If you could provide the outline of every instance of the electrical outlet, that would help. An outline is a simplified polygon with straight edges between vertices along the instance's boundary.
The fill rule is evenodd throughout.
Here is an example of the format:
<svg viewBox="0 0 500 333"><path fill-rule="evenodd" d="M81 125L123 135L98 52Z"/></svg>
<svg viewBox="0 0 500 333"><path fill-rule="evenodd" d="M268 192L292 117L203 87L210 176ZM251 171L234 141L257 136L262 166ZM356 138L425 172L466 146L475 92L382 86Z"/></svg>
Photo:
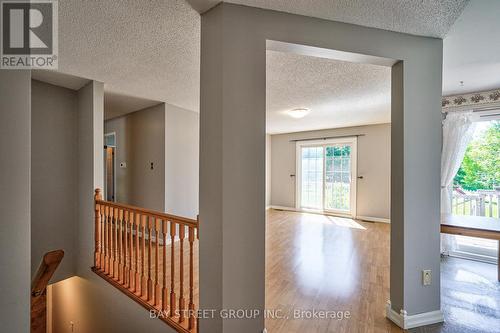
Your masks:
<svg viewBox="0 0 500 333"><path fill-rule="evenodd" d="M424 286L426 286L431 285L432 279L432 274L431 270L423 270L422 273L422 282Z"/></svg>

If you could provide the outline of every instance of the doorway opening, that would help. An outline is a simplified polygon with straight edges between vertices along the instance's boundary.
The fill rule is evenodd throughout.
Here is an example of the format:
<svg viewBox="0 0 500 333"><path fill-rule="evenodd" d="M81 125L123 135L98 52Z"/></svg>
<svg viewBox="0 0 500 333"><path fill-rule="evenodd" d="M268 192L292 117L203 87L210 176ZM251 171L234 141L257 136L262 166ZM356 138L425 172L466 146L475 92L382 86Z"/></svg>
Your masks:
<svg viewBox="0 0 500 333"><path fill-rule="evenodd" d="M370 306L375 312L384 307L389 296L390 223L371 223L365 221L390 222L391 98L392 62L377 62L360 55L296 45L289 47L285 43L269 41L266 56L266 186L267 211L266 216L266 308L291 313L318 304L325 311L340 307L339 300L343 299L341 316L349 316L357 311L354 304L362 303L360 285L367 285L376 296ZM270 333L289 332L304 324L304 317L290 319L266 318L265 326ZM323 320L315 323L317 331L341 331L341 320ZM381 278L382 283L372 283L374 270Z"/></svg>
<svg viewBox="0 0 500 333"><path fill-rule="evenodd" d="M104 196L106 201L116 201L115 195L116 191L116 160L115 156L116 144L116 132L105 134L104 139L105 144L104 147L104 186Z"/></svg>

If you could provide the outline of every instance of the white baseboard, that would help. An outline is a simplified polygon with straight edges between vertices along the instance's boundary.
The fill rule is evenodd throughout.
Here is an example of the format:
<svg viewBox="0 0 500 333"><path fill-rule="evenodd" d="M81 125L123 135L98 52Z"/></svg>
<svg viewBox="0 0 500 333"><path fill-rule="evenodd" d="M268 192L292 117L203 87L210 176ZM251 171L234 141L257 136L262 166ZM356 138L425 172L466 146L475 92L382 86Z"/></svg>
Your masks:
<svg viewBox="0 0 500 333"><path fill-rule="evenodd" d="M271 205L272 206L267 206L266 209L275 209L279 210L292 211L310 213L314 213L328 215L339 216L336 214L331 214L320 212L310 211L306 210L302 210L292 207L285 206ZM364 216L357 216L356 219L373 222L390 223L390 219L374 217ZM349 216L341 216L343 217L350 218Z"/></svg>
<svg viewBox="0 0 500 333"><path fill-rule="evenodd" d="M374 222L386 223L390 223L390 219L384 218L373 217L367 216L358 216L355 218L361 220L365 221Z"/></svg>
<svg viewBox="0 0 500 333"><path fill-rule="evenodd" d="M444 318L443 314L441 310L439 310L423 313L412 315L408 315L405 310L402 310L398 313L392 309L390 301L388 301L386 307L386 317L400 327L404 329L409 329L433 324L443 322Z"/></svg>
<svg viewBox="0 0 500 333"><path fill-rule="evenodd" d="M269 206L270 209L282 210L289 211L297 211L297 209L292 207L282 206L274 205Z"/></svg>

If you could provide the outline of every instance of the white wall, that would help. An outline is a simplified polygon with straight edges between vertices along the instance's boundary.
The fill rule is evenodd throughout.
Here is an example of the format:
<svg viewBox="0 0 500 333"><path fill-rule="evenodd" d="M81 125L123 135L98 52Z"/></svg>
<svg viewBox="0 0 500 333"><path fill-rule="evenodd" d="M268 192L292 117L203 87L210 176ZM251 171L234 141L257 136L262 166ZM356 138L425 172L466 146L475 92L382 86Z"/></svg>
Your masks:
<svg viewBox="0 0 500 333"><path fill-rule="evenodd" d="M30 273L30 185L31 129L30 90L31 72L26 70L0 70L0 193L0 210L2 215L0 226L0 243L2 247L0 254L0 323L2 332L14 332L24 333L30 331L30 286L31 282Z"/></svg>
<svg viewBox="0 0 500 333"><path fill-rule="evenodd" d="M165 135L166 159L165 164L165 205L167 213L196 219L198 212L199 174L199 114L191 111L167 104L165 122L166 126Z"/></svg>
<svg viewBox="0 0 500 333"><path fill-rule="evenodd" d="M32 80L31 100L32 110L32 133L31 142L32 150L31 167L32 171L31 184L31 238L32 242L31 253L32 260L31 271L33 277L44 254L50 250L63 249L65 253L62 261L50 282L55 282L76 275L76 265L75 252L77 219L77 193L76 189L77 179L77 92L72 90L37 81Z"/></svg>
<svg viewBox="0 0 500 333"><path fill-rule="evenodd" d="M364 177L357 180L357 216L386 219L390 219L390 124L374 125L344 128L271 135L271 170L273 176L271 180L271 205L295 208L296 177L289 176L296 173L296 143L290 140L364 134L358 137L357 150L357 174Z"/></svg>

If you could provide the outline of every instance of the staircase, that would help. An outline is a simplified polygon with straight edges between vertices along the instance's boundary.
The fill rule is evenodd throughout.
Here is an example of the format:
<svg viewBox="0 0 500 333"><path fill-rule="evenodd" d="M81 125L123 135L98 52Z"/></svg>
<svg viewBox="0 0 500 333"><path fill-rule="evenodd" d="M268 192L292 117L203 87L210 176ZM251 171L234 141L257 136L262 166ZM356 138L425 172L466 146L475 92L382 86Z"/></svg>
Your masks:
<svg viewBox="0 0 500 333"><path fill-rule="evenodd" d="M46 286L47 287L49 281L53 275L64 256L64 250L54 250L56 251L47 252L44 256L37 272L32 282L31 291L31 333L46 333L47 313Z"/></svg>
<svg viewBox="0 0 500 333"><path fill-rule="evenodd" d="M96 189L94 198L95 202L95 244L93 272L141 305L178 332L197 332L196 314L198 270L198 221L138 207L102 200L100 189Z"/></svg>

